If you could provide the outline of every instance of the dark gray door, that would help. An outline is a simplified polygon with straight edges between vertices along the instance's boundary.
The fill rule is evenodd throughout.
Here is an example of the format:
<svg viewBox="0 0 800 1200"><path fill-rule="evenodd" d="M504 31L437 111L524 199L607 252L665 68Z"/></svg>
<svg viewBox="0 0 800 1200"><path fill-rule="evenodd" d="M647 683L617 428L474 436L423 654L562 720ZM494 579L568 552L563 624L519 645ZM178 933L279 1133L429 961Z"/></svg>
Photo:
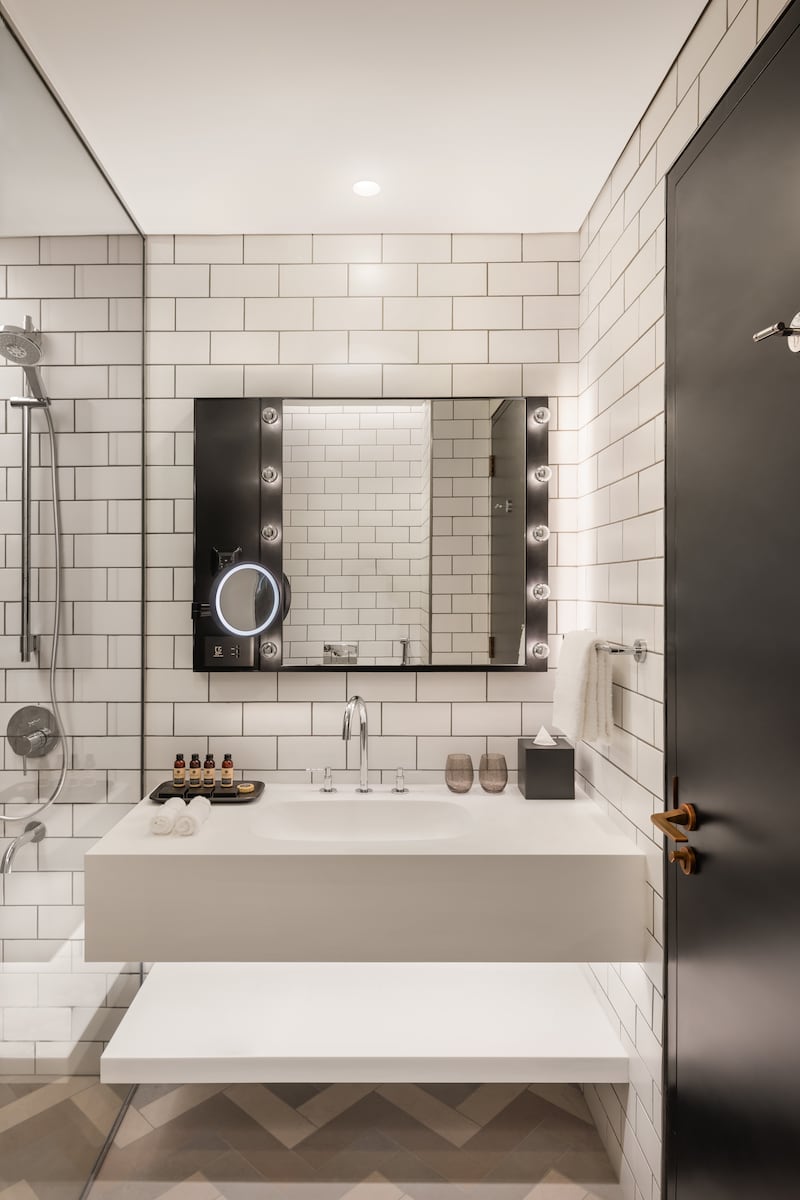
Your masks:
<svg viewBox="0 0 800 1200"><path fill-rule="evenodd" d="M795 3L672 170L668 181L667 642L667 779L678 778L678 800L696 806L699 826L688 835L700 869L690 877L667 865L667 1196L675 1200L796 1200L800 1193L800 790L797 783L800 734L800 359L780 336L754 345L751 334L800 310L800 9Z"/></svg>
<svg viewBox="0 0 800 1200"><path fill-rule="evenodd" d="M517 664L522 630L525 620L525 547L526 453L525 400L521 396L505 399L492 417L492 438L493 472L491 479L490 635L491 663L496 664Z"/></svg>

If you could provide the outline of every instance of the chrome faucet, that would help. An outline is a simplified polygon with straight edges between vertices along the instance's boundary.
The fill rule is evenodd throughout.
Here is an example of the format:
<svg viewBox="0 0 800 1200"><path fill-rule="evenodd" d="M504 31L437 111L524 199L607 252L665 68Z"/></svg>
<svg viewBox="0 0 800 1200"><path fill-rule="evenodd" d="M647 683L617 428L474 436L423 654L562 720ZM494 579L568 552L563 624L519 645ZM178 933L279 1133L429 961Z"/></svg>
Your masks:
<svg viewBox="0 0 800 1200"><path fill-rule="evenodd" d="M13 862L19 850L25 845L32 842L37 843L44 838L46 831L45 825L39 821L31 821L26 825L25 830L16 836L7 847L0 861L0 875L11 874Z"/></svg>
<svg viewBox="0 0 800 1200"><path fill-rule="evenodd" d="M360 724L360 782L355 791L362 793L372 792L368 782L368 722L366 705L362 697L354 695L347 702L344 713L342 736L344 741L349 741L351 734L351 723L353 712L357 710Z"/></svg>

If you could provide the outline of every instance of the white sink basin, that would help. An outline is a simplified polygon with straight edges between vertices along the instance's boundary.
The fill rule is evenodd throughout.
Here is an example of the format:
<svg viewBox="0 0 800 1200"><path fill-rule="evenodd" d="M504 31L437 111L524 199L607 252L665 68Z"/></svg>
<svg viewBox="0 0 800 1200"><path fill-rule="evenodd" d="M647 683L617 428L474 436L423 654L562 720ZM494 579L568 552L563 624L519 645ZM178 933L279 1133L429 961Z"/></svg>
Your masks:
<svg viewBox="0 0 800 1200"><path fill-rule="evenodd" d="M402 800L367 796L362 799L340 799L277 801L266 806L252 827L256 836L278 841L328 842L400 842L438 840L457 837L465 833L471 824L470 814L459 804L443 800Z"/></svg>

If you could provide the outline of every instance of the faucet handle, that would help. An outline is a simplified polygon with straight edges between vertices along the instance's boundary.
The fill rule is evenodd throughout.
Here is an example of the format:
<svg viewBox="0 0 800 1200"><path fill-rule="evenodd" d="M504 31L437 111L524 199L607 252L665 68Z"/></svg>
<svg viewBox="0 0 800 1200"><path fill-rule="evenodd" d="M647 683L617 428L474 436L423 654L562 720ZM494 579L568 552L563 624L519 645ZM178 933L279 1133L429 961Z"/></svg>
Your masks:
<svg viewBox="0 0 800 1200"><path fill-rule="evenodd" d="M401 766L396 769L396 775L395 784L392 790L393 793L398 794L405 794L410 790L406 787L404 777L404 770Z"/></svg>

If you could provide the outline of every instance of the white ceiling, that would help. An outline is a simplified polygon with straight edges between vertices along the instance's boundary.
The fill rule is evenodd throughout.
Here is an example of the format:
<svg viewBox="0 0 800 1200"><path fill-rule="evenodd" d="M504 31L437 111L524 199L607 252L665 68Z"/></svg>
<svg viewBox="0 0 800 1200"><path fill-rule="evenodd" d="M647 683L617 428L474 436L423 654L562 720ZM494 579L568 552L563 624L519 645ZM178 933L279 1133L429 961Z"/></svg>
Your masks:
<svg viewBox="0 0 800 1200"><path fill-rule="evenodd" d="M224 0L4 0L9 13L145 233L573 230L577 228L702 8L701 0ZM374 200L354 197L354 180L377 179L383 190Z"/></svg>

